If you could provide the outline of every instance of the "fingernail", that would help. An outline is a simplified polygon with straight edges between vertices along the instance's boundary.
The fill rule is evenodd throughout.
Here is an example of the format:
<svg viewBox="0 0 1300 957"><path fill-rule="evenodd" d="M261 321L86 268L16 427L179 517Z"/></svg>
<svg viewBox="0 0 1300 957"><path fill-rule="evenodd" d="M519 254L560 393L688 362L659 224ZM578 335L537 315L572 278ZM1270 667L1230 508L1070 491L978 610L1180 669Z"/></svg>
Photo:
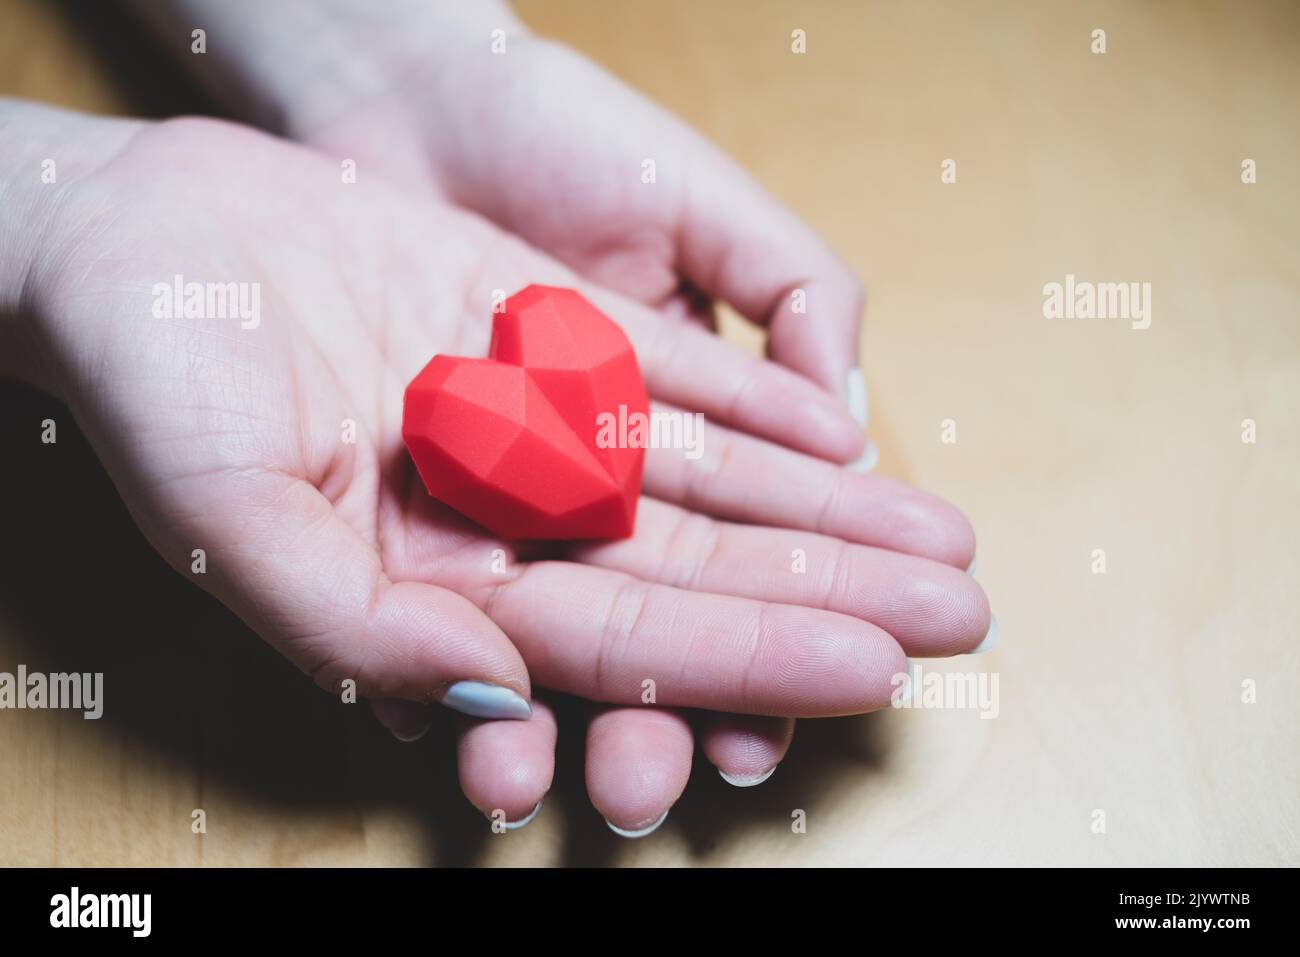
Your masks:
<svg viewBox="0 0 1300 957"><path fill-rule="evenodd" d="M863 454L855 461L845 466L849 470L861 472L867 472L873 469L878 462L879 458L878 450L874 442L868 439Z"/></svg>
<svg viewBox="0 0 1300 957"><path fill-rule="evenodd" d="M454 683L445 689L438 701L447 707L470 716L483 718L529 720L533 714L529 702L511 689L478 681L465 680Z"/></svg>
<svg viewBox="0 0 1300 957"><path fill-rule="evenodd" d="M403 731L396 728L389 728L390 731L397 740L406 743L411 743L419 740L425 736L431 726L431 721L418 730L414 731Z"/></svg>
<svg viewBox="0 0 1300 957"><path fill-rule="evenodd" d="M432 724L433 718L426 706L398 699L379 699L371 701L371 707L376 717L390 732L397 740L408 743L416 741L425 736Z"/></svg>
<svg viewBox="0 0 1300 957"><path fill-rule="evenodd" d="M977 563L977 557L973 556L970 564L966 570L966 573L973 576L975 574Z"/></svg>
<svg viewBox="0 0 1300 957"><path fill-rule="evenodd" d="M862 428L866 428L869 417L869 404L867 388L864 375L860 369L854 368L849 372L847 382L847 400L850 413Z"/></svg>
<svg viewBox="0 0 1300 957"><path fill-rule="evenodd" d="M666 810L660 817L654 820L647 825L629 829L620 828L606 819L607 826L615 833L625 838L636 839L644 837L652 833L660 827L670 812Z"/></svg>
<svg viewBox="0 0 1300 957"><path fill-rule="evenodd" d="M531 822L538 814L542 808L544 799L539 801L529 814L518 821L501 823L500 827L506 830L513 830L521 828Z"/></svg>
<svg viewBox="0 0 1300 957"><path fill-rule="evenodd" d="M996 645L998 636L998 626L996 617L991 615L989 629L986 635L980 643L970 652L973 654L978 654L986 652L990 650Z"/></svg>
<svg viewBox="0 0 1300 957"><path fill-rule="evenodd" d="M719 769L719 773L723 780L733 786L740 788L754 787L764 782L770 778L776 769L775 765L765 772L758 775L751 776L731 775Z"/></svg>

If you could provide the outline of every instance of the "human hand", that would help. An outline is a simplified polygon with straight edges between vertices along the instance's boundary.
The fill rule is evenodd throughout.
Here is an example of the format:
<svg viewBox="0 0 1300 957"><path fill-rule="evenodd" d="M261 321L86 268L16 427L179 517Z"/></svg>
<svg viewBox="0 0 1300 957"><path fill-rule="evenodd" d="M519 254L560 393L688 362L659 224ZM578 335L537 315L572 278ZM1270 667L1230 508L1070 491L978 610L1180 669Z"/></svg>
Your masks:
<svg viewBox="0 0 1300 957"><path fill-rule="evenodd" d="M218 58L185 55L183 61L233 113L358 164L358 176L382 175L401 185L481 213L593 281L672 315L704 315L715 299L768 328L771 358L815 381L866 419L866 387L856 370L862 289L856 277L807 226L764 191L746 171L677 118L561 44L534 36L501 0L461 5L398 0L376 7L335 0L283 0L271 8L246 0L172 0L138 4L170 48L188 51L190 28L203 25L223 52ZM794 439L793 447L845 461L865 455L862 444L825 448ZM654 163L654 182L647 182L647 160Z"/></svg>
<svg viewBox="0 0 1300 957"><path fill-rule="evenodd" d="M401 388L431 351L484 352L491 290L536 281L574 283L568 272L477 218L446 207L415 207L381 186L342 186L336 166L302 151L225 124L189 120L153 125L104 121L13 105L5 109L5 154L36 169L41 155L63 156L60 184L36 199L11 176L4 199L42 212L20 239L6 231L5 313L29 312L31 324L12 336L13 368L66 400L150 540L175 565L188 573L193 548L205 548L209 572L199 580L328 689L351 678L362 696L425 703L466 681L497 688L496 701L528 701L532 681L599 701L638 704L644 679L656 680L658 705L785 715L848 714L885 704L904 657L898 642L865 620L900 616L899 639L912 654L960 651L978 644L988 620L983 594L964 575L942 565L844 541L932 552L960 563L971 546L968 526L946 505L883 479L852 475L717 423L698 464L666 449L648 455L638 535L624 543L574 549L572 560L510 561L504 578L494 572L496 549L513 551L434 503L414 481L399 436ZM587 295L622 322L638 351L651 393L772 438L818 414L809 383L737 352L690 325L668 326L636 304L587 285ZM549 785L554 722L540 704L529 721L470 725L461 739L462 782L473 803L521 817ZM264 316L252 329L229 319L156 317L154 286L178 274L197 281L259 283ZM594 802L611 821L639 824L646 793L615 785L627 755L602 756L628 712L620 708L593 723L588 764ZM810 575L769 582L796 538L808 552ZM704 516L752 522L777 521L791 531L748 529ZM474 709L463 688L448 703ZM343 441L340 428L356 424L356 443ZM661 738L681 738L668 715ZM789 605L758 599L772 589Z"/></svg>
<svg viewBox="0 0 1300 957"><path fill-rule="evenodd" d="M746 173L681 123L569 50L532 37L504 5L387 7L380 16L354 5L281 3L273 13L277 28L235 3L214 7L203 0L177 0L170 7L181 15L161 32L184 36L190 22L214 27L231 53L235 84L218 77L205 59L186 58L218 93L238 88L252 93L241 102L226 95L227 105L356 164L363 175L383 174L420 195L436 196L476 209L587 275L651 306L669 318L711 319L713 299L726 299L769 328L769 353L846 401L862 427L867 423L866 381L855 368L862 292L856 279L807 227L771 199ZM714 714L700 721L703 750L733 784L765 780L785 752L794 723ZM869 442L831 446L786 431L782 437L790 446L869 469L877 453ZM671 748L644 747L646 753L671 754L672 773L657 776L684 785L692 751L688 735L676 734ZM639 721L651 738L660 738L664 720L643 707L623 719L624 733L634 735ZM663 181L644 182L646 152L665 164ZM310 36L311 43L286 46L275 37Z"/></svg>
<svg viewBox="0 0 1300 957"><path fill-rule="evenodd" d="M856 366L863 291L856 277L801 221L769 196L744 170L678 120L569 49L531 35L501 4L485 4L473 16L447 10L418 9L367 24L355 52L371 64L370 76L380 78L362 90L341 88L309 105L287 86L283 113L293 136L407 185L478 211L558 258L585 276L655 308L669 318L712 319L712 301L725 301L768 330L769 356L818 383L848 404L862 427L867 426L867 384ZM793 733L793 722L712 715L700 721L702 747L729 782L761 783L782 759ZM431 20L442 24L444 38L433 53L415 51L401 38L421 35ZM677 734L673 745L672 779L685 783L692 751L687 735ZM855 468L870 469L877 454L871 443L856 454ZM644 710L623 720L628 728L654 720ZM333 11L331 21L352 20L346 11ZM794 438L793 447L825 455ZM647 182L646 162L653 162L654 182Z"/></svg>

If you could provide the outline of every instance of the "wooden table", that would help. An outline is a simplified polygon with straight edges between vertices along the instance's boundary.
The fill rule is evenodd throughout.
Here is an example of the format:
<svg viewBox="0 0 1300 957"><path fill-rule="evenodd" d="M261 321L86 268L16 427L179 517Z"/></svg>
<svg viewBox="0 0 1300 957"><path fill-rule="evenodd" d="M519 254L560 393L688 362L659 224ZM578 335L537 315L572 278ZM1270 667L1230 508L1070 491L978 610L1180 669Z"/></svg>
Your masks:
<svg viewBox="0 0 1300 957"><path fill-rule="evenodd" d="M2 397L0 669L106 671L106 716L96 723L67 712L0 711L0 864L1032 864L1300 864L1300 642L1297 634L1300 444L1299 8L1293 3L603 3L540 1L521 6L536 29L567 40L704 130L827 236L867 280L871 295L864 357L883 469L950 497L969 512L980 536L978 571L1001 622L1001 645L988 657L932 663L935 670L997 672L1001 697L995 720L969 710L917 710L802 724L791 757L762 788L733 791L702 761L665 827L648 841L624 842L609 833L584 796L579 711L566 703L557 781L540 818L524 830L497 837L459 795L446 731L410 747L318 691L203 594L168 571L138 536L80 439L41 446L36 423L54 408L46 399L6 387ZM140 50L141 38L71 4L0 0L0 92L91 110L159 114L186 109L188 90ZM1151 283L1151 321L1044 318L1044 284L1076 280ZM791 30L806 30L807 54L791 53ZM190 832L194 808L206 810L207 834ZM793 810L806 812L807 833L791 833ZM1258 182L1242 183L1243 160L1255 160ZM1106 53L1091 53L1095 28L1106 30ZM942 182L943 160L956 160L957 182ZM1255 422L1256 442L1243 442L1244 419Z"/></svg>

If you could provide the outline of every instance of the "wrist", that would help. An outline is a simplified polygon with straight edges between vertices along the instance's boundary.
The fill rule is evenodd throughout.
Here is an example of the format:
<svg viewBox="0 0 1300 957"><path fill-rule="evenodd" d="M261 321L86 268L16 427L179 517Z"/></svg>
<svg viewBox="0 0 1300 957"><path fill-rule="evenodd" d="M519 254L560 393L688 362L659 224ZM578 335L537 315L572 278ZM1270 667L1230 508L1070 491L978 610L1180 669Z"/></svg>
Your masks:
<svg viewBox="0 0 1300 957"><path fill-rule="evenodd" d="M60 163L61 159L65 181L70 172L58 129L49 123L49 112L35 105L12 99L0 99L0 234L0 378L14 379L51 391L52 376L40 345L39 310L36 304L36 272L48 247L54 209L58 204Z"/></svg>
<svg viewBox="0 0 1300 957"><path fill-rule="evenodd" d="M80 184L99 167L112 160L139 128L138 122L92 117L0 96L0 256L0 377L16 379L59 395L59 363L52 351L59 306L46 294L47 278L70 253L73 237L78 234L77 211L85 209Z"/></svg>

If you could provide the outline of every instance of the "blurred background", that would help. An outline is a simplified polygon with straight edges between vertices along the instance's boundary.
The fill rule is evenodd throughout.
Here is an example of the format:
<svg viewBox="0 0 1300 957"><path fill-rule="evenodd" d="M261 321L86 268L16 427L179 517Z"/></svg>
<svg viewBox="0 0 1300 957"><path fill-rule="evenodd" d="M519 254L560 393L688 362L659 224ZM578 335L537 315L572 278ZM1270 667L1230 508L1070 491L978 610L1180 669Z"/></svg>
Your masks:
<svg viewBox="0 0 1300 957"><path fill-rule="evenodd" d="M990 721L971 710L918 710L800 723L789 759L757 789L731 789L703 759L661 831L632 843L610 834L584 794L581 706L560 700L561 744L555 785L537 821L499 836L458 792L449 728L439 726L417 745L399 744L361 707L343 708L274 654L220 606L168 570L141 538L84 443L61 427L57 446L39 443L40 420L59 413L51 399L0 385L0 671L105 671L105 718L86 722L75 712L0 711L0 863L13 865L820 864L1300 864L1300 646L1296 631L1300 560L1300 6L1293 2L842 3L537 0L516 5L533 29L569 43L699 127L823 234L862 275L869 290L864 357L881 470L950 498L971 516L979 538L978 573L1000 622L1000 645L988 656L923 663L927 670L997 672L1000 714ZM155 116L211 110L161 50L112 3L0 0L0 92L89 111ZM1114 319L1045 319L1043 286L1066 278L1151 284L1151 327ZM758 334L729 318L726 332L757 348ZM190 833L193 808L207 812L207 834ZM806 32L806 54L791 53L793 30ZM791 833L793 811L806 812L807 833Z"/></svg>

